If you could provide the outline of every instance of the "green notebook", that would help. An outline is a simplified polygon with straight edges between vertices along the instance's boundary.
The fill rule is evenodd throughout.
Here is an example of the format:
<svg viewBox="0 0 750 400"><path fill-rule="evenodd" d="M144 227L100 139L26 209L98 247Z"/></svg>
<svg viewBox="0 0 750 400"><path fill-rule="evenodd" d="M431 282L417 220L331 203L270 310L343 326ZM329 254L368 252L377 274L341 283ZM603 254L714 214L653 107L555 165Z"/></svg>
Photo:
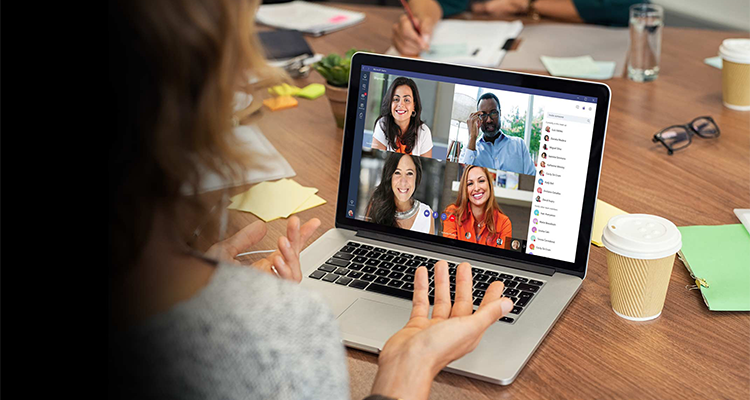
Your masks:
<svg viewBox="0 0 750 400"><path fill-rule="evenodd" d="M750 235L742 224L731 225L678 227L682 236L682 248L678 254L699 287L705 303L711 311L750 311Z"/></svg>

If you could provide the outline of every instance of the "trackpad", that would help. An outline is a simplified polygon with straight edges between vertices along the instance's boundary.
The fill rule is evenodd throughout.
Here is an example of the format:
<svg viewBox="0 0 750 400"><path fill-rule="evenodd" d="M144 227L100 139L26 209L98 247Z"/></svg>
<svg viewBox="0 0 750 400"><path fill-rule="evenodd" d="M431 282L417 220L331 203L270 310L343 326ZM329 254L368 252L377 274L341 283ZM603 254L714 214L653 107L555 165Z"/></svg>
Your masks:
<svg viewBox="0 0 750 400"><path fill-rule="evenodd" d="M387 340L395 333L404 327L408 321L411 313L411 308L396 306L363 298L359 299L337 318L343 337L347 341L357 343L380 350Z"/></svg>

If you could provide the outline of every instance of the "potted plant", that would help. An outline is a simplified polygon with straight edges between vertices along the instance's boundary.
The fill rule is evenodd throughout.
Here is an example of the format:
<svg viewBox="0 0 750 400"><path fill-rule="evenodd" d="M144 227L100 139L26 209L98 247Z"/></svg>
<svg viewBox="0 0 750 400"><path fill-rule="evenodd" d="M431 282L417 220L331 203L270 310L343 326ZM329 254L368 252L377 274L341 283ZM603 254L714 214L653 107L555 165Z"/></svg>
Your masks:
<svg viewBox="0 0 750 400"><path fill-rule="evenodd" d="M326 95L328 98L338 127L343 128L346 109L348 79L349 75L351 59L357 49L350 49L343 57L335 53L331 53L318 62L314 64L314 69L326 79Z"/></svg>

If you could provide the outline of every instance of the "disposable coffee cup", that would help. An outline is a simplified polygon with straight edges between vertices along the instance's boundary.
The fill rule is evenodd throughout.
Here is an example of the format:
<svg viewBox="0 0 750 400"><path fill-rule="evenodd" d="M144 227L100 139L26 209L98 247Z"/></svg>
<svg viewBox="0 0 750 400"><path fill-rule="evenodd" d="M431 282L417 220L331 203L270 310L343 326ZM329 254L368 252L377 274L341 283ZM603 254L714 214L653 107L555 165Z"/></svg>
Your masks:
<svg viewBox="0 0 750 400"><path fill-rule="evenodd" d="M721 44L719 50L719 54L722 59L722 88L723 104L728 108L741 111L746 111L750 110L750 39L726 39Z"/></svg>
<svg viewBox="0 0 750 400"><path fill-rule="evenodd" d="M625 214L616 216L610 219L603 231L602 242L606 249L612 308L618 316L633 321L647 321L657 318L662 312L676 254L681 248L681 234L675 225L665 218L643 214Z"/></svg>

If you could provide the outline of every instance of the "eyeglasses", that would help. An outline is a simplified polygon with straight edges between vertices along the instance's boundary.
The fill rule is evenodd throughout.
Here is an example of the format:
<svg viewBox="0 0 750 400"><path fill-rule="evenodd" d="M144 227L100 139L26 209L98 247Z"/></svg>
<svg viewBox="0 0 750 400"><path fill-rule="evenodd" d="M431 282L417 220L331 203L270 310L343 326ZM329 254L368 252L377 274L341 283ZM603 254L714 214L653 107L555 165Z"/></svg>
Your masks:
<svg viewBox="0 0 750 400"><path fill-rule="evenodd" d="M479 114L479 118L483 121L486 117L497 118L499 114L499 111L495 110L494 110L489 113L490 114L485 113Z"/></svg>
<svg viewBox="0 0 750 400"><path fill-rule="evenodd" d="M652 139L652 142L659 142L667 148L669 156L675 151L683 149L692 143L691 137L695 134L706 139L719 137L720 133L719 128L711 116L702 116L695 119L687 124L670 126L655 134Z"/></svg>

